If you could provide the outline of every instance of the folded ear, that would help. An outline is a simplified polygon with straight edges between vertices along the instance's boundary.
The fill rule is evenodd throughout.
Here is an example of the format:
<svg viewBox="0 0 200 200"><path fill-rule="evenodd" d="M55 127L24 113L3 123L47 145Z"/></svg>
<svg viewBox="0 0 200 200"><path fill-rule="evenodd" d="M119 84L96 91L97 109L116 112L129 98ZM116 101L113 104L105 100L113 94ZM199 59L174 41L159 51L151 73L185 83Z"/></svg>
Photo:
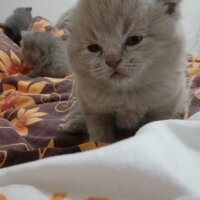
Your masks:
<svg viewBox="0 0 200 200"><path fill-rule="evenodd" d="M29 12L33 11L32 10L32 7L28 7L25 9Z"/></svg>
<svg viewBox="0 0 200 200"><path fill-rule="evenodd" d="M182 0L160 0L158 1L162 1L163 4L166 9L166 13L170 15L174 14L175 13L176 13L178 5L180 4Z"/></svg>

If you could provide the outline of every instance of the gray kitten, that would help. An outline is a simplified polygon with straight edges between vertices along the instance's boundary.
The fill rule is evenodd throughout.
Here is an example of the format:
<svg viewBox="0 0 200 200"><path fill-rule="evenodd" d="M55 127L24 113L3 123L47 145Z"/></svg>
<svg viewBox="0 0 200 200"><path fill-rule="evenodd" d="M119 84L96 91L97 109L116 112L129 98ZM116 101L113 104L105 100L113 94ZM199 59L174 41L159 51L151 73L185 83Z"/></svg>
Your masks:
<svg viewBox="0 0 200 200"><path fill-rule="evenodd" d="M13 12L13 14L6 19L4 24L0 24L0 27L2 27L4 31L5 34L17 44L19 45L22 38L21 33L22 31L26 31L31 23L32 19L32 15L31 14L32 8L27 8L19 7L21 8L16 8Z"/></svg>
<svg viewBox="0 0 200 200"><path fill-rule="evenodd" d="M36 32L34 33L29 33L24 36L22 42L22 53L24 62L31 66L32 66L32 70L30 71L28 75L32 77L46 76L49 77L58 78L62 78L69 74L69 70L67 65L66 52L66 48L64 43L62 39L58 38L47 33Z"/></svg>
<svg viewBox="0 0 200 200"><path fill-rule="evenodd" d="M181 0L80 0L72 19L71 24L72 31L67 44L69 61L76 80L76 93L78 101L77 107L66 117L66 126L67 130L75 132L87 129L89 133L91 141L113 142L134 135L137 129L145 124L157 120L168 119L177 117L177 113L183 111L183 106L185 98L185 78L184 74L185 64L185 57L183 45L183 39L179 25L179 17L178 6Z"/></svg>

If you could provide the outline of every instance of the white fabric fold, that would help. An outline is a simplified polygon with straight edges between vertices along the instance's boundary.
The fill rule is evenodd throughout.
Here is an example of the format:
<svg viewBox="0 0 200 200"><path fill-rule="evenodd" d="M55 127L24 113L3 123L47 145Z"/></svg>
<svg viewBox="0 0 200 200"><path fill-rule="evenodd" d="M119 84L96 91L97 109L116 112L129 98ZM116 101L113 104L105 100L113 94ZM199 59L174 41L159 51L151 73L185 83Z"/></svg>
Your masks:
<svg viewBox="0 0 200 200"><path fill-rule="evenodd" d="M13 199L18 200L25 199L27 200L38 199L42 200L53 199L52 195L59 192L66 194L65 199L76 200L90 200L90 197L96 197L96 199L123 200L199 200L200 192L200 120L199 122L200 112L190 120L185 121L181 120L172 120L155 122L147 125L141 129L135 137L96 150L64 156L60 156L0 170L0 194L4 195L8 200Z"/></svg>

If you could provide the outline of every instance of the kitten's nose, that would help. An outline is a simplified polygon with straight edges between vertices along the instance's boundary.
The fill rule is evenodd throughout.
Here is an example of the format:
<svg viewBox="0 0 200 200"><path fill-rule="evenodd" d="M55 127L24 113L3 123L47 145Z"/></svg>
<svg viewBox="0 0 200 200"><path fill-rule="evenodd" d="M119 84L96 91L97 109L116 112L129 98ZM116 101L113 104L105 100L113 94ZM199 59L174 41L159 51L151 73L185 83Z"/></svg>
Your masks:
<svg viewBox="0 0 200 200"><path fill-rule="evenodd" d="M115 68L117 68L121 61L122 60L113 56L109 56L108 58L107 56L105 63L110 67L114 69Z"/></svg>

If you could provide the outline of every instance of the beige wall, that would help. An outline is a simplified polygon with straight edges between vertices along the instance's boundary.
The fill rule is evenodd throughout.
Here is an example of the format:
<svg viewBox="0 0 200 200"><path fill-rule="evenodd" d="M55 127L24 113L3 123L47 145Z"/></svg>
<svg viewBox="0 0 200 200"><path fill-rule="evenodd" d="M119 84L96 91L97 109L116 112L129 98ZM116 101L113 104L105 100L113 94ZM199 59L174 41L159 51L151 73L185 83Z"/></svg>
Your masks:
<svg viewBox="0 0 200 200"><path fill-rule="evenodd" d="M188 42L187 43L187 49L191 52L200 53L200 0L184 0L183 3L182 10L183 8L183 18L182 23L183 21L183 27L184 27Z"/></svg>
<svg viewBox="0 0 200 200"><path fill-rule="evenodd" d="M47 18L53 22L55 22L63 12L72 7L77 1L78 0L0 0L0 21L2 22L12 11L14 9L17 7L23 6L24 7L26 6L33 7L33 15L35 16L40 15Z"/></svg>

